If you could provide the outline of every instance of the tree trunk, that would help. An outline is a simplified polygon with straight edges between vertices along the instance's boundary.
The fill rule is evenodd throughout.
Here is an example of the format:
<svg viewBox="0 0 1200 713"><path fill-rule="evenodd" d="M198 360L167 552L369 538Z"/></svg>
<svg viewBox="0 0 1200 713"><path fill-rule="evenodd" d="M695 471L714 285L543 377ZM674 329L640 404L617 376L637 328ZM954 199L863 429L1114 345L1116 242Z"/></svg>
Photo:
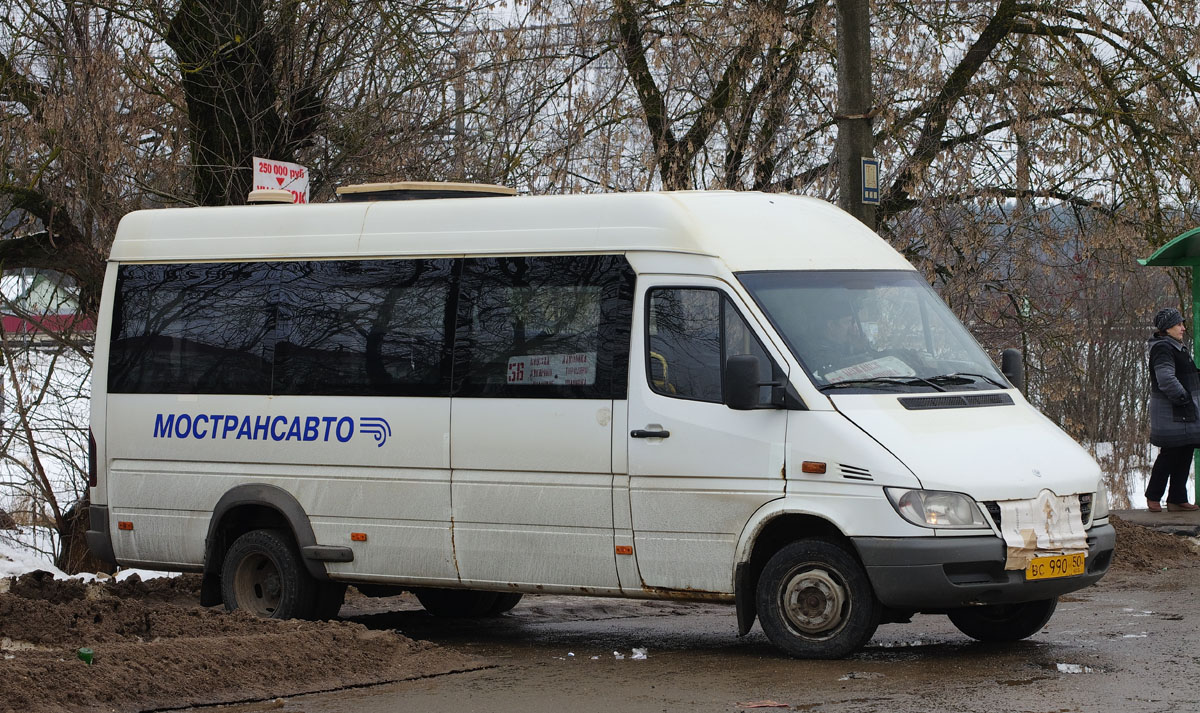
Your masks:
<svg viewBox="0 0 1200 713"><path fill-rule="evenodd" d="M871 79L870 17L869 0L837 0L837 69L838 93L836 154L838 165L838 205L873 230L876 226L875 205L863 203L863 188L861 158L873 158L874 142L871 116L873 103Z"/></svg>
<svg viewBox="0 0 1200 713"><path fill-rule="evenodd" d="M285 142L276 102L276 90L272 72L276 49L275 39L266 25L262 0L183 0L166 33L166 41L178 57L191 131L191 143L195 199L201 205L243 204L252 185L251 158L256 155L282 160L292 160Z"/></svg>

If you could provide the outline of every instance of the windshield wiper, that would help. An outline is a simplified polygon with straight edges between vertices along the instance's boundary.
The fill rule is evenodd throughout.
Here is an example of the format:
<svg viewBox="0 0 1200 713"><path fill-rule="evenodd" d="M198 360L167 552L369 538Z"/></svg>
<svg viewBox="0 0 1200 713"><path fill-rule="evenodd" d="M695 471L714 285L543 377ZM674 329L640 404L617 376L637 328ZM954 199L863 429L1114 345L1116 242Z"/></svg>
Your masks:
<svg viewBox="0 0 1200 713"><path fill-rule="evenodd" d="M849 387L910 386L926 386L943 393L946 389L931 381L920 377L879 376L875 377L845 380L831 383L818 388L823 392L830 390Z"/></svg>
<svg viewBox="0 0 1200 713"><path fill-rule="evenodd" d="M1009 386L983 374L967 372L956 372L948 374L927 377L927 381L941 383L959 383L957 384L970 383L979 380L985 381L1001 389L1007 389Z"/></svg>

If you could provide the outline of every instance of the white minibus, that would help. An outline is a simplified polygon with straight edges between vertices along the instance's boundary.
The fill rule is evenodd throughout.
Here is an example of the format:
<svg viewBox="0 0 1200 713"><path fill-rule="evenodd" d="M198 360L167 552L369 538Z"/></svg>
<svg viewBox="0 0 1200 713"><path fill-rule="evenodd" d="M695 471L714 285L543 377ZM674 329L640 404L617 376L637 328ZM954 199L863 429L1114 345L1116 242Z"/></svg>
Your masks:
<svg viewBox="0 0 1200 713"><path fill-rule="evenodd" d="M813 198L756 193L680 192L522 197L479 188L469 196L417 200L394 183L380 194L357 188L337 203L147 210L125 216L114 239L104 284L94 357L90 548L122 566L203 573L201 601L270 617L330 617L338 611L347 584L376 595L409 590L435 616L478 617L500 615L530 593L730 602L742 635L758 620L771 641L791 656L837 658L863 647L881 623L906 622L915 613L945 614L963 633L980 640L1017 640L1040 631L1062 595L1099 581L1109 568L1115 539L1100 469L1082 448L1026 402L916 270L883 240L840 209Z"/></svg>

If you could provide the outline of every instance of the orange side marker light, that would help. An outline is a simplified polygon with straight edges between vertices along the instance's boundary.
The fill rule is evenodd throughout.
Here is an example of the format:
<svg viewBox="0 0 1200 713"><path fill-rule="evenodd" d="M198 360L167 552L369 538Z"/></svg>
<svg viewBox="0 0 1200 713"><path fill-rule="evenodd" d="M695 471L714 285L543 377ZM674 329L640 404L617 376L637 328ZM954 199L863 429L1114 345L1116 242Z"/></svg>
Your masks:
<svg viewBox="0 0 1200 713"><path fill-rule="evenodd" d="M368 538L366 533L352 532L350 536L352 541L359 542L365 542Z"/></svg>
<svg viewBox="0 0 1200 713"><path fill-rule="evenodd" d="M626 545L619 545L615 547L615 551L617 555L633 555L633 547Z"/></svg>
<svg viewBox="0 0 1200 713"><path fill-rule="evenodd" d="M118 521L117 525L119 530L126 531L132 531L134 528L132 521Z"/></svg>
<svg viewBox="0 0 1200 713"><path fill-rule="evenodd" d="M810 474L825 474L827 471L827 466L825 462L803 461L801 469L803 473Z"/></svg>

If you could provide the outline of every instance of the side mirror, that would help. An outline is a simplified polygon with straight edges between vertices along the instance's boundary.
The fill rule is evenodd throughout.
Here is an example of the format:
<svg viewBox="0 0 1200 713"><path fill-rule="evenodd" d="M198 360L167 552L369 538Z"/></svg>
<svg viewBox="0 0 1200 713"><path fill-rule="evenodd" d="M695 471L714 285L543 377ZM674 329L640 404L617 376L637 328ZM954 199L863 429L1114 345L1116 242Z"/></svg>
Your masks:
<svg viewBox="0 0 1200 713"><path fill-rule="evenodd" d="M724 383L725 404L730 408L737 410L749 410L757 408L760 404L759 395L760 379L758 358L744 354L729 356L725 364Z"/></svg>
<svg viewBox="0 0 1200 713"><path fill-rule="evenodd" d="M1021 352L1014 348L1003 349L1001 356L1001 369L1003 374L1014 387L1024 393L1025 387L1024 365Z"/></svg>

